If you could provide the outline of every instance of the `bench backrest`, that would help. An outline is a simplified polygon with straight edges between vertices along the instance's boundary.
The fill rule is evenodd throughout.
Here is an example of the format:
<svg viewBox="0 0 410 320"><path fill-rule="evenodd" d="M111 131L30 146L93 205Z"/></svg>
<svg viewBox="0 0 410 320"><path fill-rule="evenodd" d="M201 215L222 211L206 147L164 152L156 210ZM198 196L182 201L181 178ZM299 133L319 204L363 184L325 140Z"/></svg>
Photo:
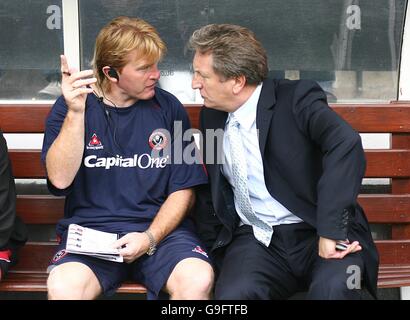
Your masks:
<svg viewBox="0 0 410 320"><path fill-rule="evenodd" d="M377 244L381 258L381 263L390 265L410 264L410 103L399 103L395 102L388 105L332 105L332 108L359 132L364 133L391 133L391 149L385 150L366 150L367 165L366 178L391 178L391 185L381 193L367 193L359 195L359 201L365 211L370 223L375 224L383 224L392 231L389 239L377 240ZM52 105L12 105L2 104L0 108L0 127L4 133L43 133L45 120ZM18 194L17 212L27 224L34 225L55 224L63 215L64 199L45 194L40 195L24 194ZM10 149L10 156L12 161L14 174L17 179L36 179L45 177L45 171L40 159L40 150ZM193 127L198 127L200 106L195 105L185 105Z"/></svg>

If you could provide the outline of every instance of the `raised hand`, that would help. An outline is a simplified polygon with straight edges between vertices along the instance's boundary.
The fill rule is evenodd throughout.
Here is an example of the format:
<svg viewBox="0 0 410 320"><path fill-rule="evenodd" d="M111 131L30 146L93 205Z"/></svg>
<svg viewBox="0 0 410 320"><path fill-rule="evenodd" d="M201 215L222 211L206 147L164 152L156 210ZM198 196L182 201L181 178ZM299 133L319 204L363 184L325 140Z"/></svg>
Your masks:
<svg viewBox="0 0 410 320"><path fill-rule="evenodd" d="M67 105L70 111L75 112L84 112L85 108L85 104L86 98L88 93L92 93L93 89L89 86L96 83L97 79L93 77L93 70L89 70L79 71L75 68L69 68L66 57L63 55L60 56L61 62L62 84L62 93L65 99Z"/></svg>

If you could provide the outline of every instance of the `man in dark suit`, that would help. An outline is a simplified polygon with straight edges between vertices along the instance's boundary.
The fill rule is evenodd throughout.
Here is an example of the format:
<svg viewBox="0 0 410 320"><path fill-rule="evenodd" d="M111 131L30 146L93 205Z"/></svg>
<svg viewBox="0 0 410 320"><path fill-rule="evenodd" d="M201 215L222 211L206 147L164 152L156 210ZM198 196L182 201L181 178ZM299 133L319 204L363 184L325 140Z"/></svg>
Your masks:
<svg viewBox="0 0 410 320"><path fill-rule="evenodd" d="M286 299L299 290L308 289L308 299L359 299L362 280L372 294L376 295L378 256L365 215L356 200L365 170L365 159L360 136L328 106L323 90L314 81L267 80L268 67L265 50L250 30L236 25L217 25L213 24L195 31L190 40L190 46L195 52L193 63L194 76L192 86L200 91L205 107L201 110L200 124L204 139L202 148L210 182L209 188L199 187L195 215L199 233L211 251L219 274L215 287L215 299ZM211 134L223 130L223 135Z"/></svg>
<svg viewBox="0 0 410 320"><path fill-rule="evenodd" d="M12 172L11 163L8 156L8 150L6 141L1 130L0 131L0 281L6 277L9 267L17 263L18 253L19 248L24 245L27 239L27 230L25 225L16 214L16 195L14 178Z"/></svg>

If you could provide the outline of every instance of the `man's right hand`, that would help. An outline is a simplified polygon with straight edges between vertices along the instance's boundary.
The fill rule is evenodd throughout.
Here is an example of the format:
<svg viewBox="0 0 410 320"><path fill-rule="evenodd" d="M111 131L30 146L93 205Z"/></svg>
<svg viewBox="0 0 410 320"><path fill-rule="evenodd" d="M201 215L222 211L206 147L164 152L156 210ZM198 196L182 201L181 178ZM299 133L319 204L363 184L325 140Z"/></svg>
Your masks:
<svg viewBox="0 0 410 320"><path fill-rule="evenodd" d="M96 83L96 78L92 77L94 71L90 70L80 71L74 68L69 68L66 57L61 54L62 91L68 110L59 133L49 149L46 158L46 165L48 178L53 185L58 189L65 189L71 185L81 165L82 157L84 152L85 122L85 109L87 94L94 91L86 86Z"/></svg>
<svg viewBox="0 0 410 320"><path fill-rule="evenodd" d="M93 91L92 87L87 87L97 82L97 78L93 77L93 70L89 70L79 71L75 68L69 68L66 57L63 55L60 56L61 62L62 84L61 86L63 95L65 99L67 105L70 111L77 113L79 112L82 113L85 111L85 104L86 98L88 93L92 93Z"/></svg>

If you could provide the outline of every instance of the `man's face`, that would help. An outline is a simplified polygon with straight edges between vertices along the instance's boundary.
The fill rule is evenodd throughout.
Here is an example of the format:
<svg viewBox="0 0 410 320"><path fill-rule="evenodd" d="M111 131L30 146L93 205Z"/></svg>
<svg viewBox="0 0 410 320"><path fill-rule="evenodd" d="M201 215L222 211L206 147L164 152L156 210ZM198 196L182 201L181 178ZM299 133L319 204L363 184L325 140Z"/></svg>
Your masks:
<svg viewBox="0 0 410 320"><path fill-rule="evenodd" d="M213 67L212 54L208 53L202 54L196 51L193 61L193 67L194 75L192 81L192 89L199 89L201 95L204 100L204 104L206 107L228 112L231 109L233 100L233 93L232 89L234 84L234 80L224 80L219 75L214 72Z"/></svg>
<svg viewBox="0 0 410 320"><path fill-rule="evenodd" d="M146 61L146 59L138 57L137 50L129 54L128 63L123 68L119 74L119 80L117 84L124 94L129 96L138 100L145 100L150 99L156 94L154 89L160 77L160 73L158 69L157 62L153 64Z"/></svg>

